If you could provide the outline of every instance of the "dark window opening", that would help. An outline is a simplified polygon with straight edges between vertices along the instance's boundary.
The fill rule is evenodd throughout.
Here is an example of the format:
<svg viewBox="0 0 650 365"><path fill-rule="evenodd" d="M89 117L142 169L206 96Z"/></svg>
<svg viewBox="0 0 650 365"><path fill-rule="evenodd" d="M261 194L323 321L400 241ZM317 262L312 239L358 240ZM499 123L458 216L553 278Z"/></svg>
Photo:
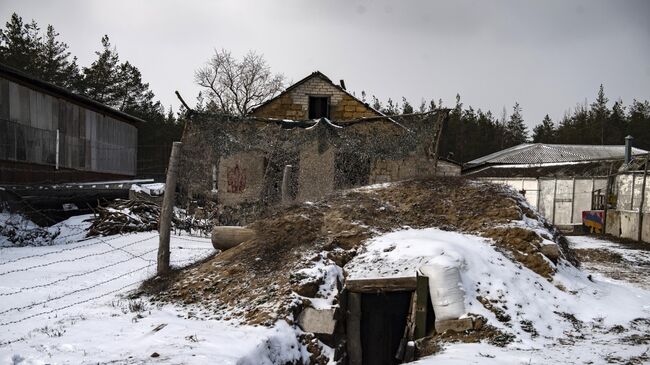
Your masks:
<svg viewBox="0 0 650 365"><path fill-rule="evenodd" d="M325 117L329 119L329 97L323 97L309 96L309 119L316 119Z"/></svg>

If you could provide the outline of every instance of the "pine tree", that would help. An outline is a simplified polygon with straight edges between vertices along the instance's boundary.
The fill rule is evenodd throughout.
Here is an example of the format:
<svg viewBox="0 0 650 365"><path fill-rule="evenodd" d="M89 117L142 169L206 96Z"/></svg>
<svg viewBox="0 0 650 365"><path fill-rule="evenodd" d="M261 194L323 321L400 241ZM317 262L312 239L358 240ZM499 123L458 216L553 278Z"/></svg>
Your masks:
<svg viewBox="0 0 650 365"><path fill-rule="evenodd" d="M382 112L387 115L395 115L399 114L399 105L396 101L395 103L390 97L387 102L385 107Z"/></svg>
<svg viewBox="0 0 650 365"><path fill-rule="evenodd" d="M39 34L40 29L34 20L28 24L24 24L22 18L15 13L13 13L10 19L6 24L6 28L0 31L0 62L8 65L31 75L37 76L39 72L37 60L41 49L41 38Z"/></svg>
<svg viewBox="0 0 650 365"><path fill-rule="evenodd" d="M521 114L522 111L520 105L516 102L513 108L513 114L510 116L505 129L506 135L505 146L509 147L523 143L525 143L527 139L527 129L524 123L523 117Z"/></svg>
<svg viewBox="0 0 650 365"><path fill-rule="evenodd" d="M76 57L70 59L70 54L67 44L57 40L58 34L52 25L48 25L45 36L38 59L38 77L44 80L73 91L78 91L81 86L81 76Z"/></svg>
<svg viewBox="0 0 650 365"><path fill-rule="evenodd" d="M84 67L83 72L84 77L83 80L84 93L89 97L97 101L113 107L119 107L121 100L118 95L119 81L118 77L119 65L119 57L115 48L111 46L108 35L104 35L101 40L103 50L95 52L98 58L88 67Z"/></svg>
<svg viewBox="0 0 650 365"><path fill-rule="evenodd" d="M402 107L402 114L411 114L415 111L414 110L411 104L409 103L405 97L402 97L402 102L403 100Z"/></svg>
<svg viewBox="0 0 650 365"><path fill-rule="evenodd" d="M426 102L424 98L422 98L421 101L420 106L419 104L418 111L419 113L423 113L426 112Z"/></svg>
<svg viewBox="0 0 650 365"><path fill-rule="evenodd" d="M590 115L591 123L596 131L600 131L600 144L605 144L606 124L607 120L609 117L609 111L606 104L609 100L605 97L603 84L601 84L598 93L596 101L591 105Z"/></svg>
<svg viewBox="0 0 650 365"><path fill-rule="evenodd" d="M118 66L117 79L117 84L115 87L115 94L116 106L121 110L132 110L141 107L150 107L154 97L152 90L150 92L148 83L143 83L140 71L127 61Z"/></svg>
<svg viewBox="0 0 650 365"><path fill-rule="evenodd" d="M551 119L547 113L542 121L542 123L534 127L532 139L534 143L555 143L555 134L556 132L555 127Z"/></svg>
<svg viewBox="0 0 650 365"><path fill-rule="evenodd" d="M622 100L618 99L614 104L607 120L605 137L604 140L605 144L622 144L626 135L628 127L628 122L626 116L625 107L623 104Z"/></svg>
<svg viewBox="0 0 650 365"><path fill-rule="evenodd" d="M642 102L635 99L629 107L628 118L629 122L628 127L629 134L635 137L635 146L646 150L650 150L650 102L646 100Z"/></svg>
<svg viewBox="0 0 650 365"><path fill-rule="evenodd" d="M382 109L382 104L379 100L375 95L372 95L372 108L378 111L381 111Z"/></svg>

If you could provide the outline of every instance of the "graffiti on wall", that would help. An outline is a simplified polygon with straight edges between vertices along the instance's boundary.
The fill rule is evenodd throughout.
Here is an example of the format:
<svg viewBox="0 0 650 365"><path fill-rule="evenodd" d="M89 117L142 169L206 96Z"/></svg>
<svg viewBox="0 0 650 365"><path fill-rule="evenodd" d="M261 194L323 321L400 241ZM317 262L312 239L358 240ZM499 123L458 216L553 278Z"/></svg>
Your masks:
<svg viewBox="0 0 650 365"><path fill-rule="evenodd" d="M245 170L240 168L239 163L236 163L234 167L227 167L227 191L230 193L242 193L246 188L246 179Z"/></svg>
<svg viewBox="0 0 650 365"><path fill-rule="evenodd" d="M583 211L582 214L583 226L591 233L603 233L604 218L603 220L604 215L604 211L600 210L593 210L589 211Z"/></svg>

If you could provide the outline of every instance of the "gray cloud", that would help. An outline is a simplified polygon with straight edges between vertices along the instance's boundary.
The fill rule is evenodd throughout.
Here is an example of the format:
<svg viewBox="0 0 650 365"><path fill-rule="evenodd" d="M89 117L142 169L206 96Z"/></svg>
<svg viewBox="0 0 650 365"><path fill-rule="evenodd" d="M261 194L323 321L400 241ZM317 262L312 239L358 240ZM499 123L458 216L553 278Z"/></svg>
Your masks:
<svg viewBox="0 0 650 365"><path fill-rule="evenodd" d="M109 34L121 56L138 66L158 97L167 105L178 106L172 91L178 89L190 99L200 90L193 83L193 71L207 59L215 48L226 48L241 56L250 48L263 53L274 70L296 81L317 68L335 80L344 78L349 89L376 95L381 99L406 97L415 105L423 98L442 98L447 105L453 104L456 93L460 93L464 103L500 114L504 106L510 109L516 100L522 105L527 123L533 126L548 112L556 122L567 109L586 99L593 100L599 84L603 83L610 101L620 98L628 104L633 98L650 99L650 2L646 1L461 1L312 1L290 0L272 2L247 0L235 1L66 1L4 0L0 6L5 21L13 11L28 19L35 18L42 26L52 23L84 65L92 61L102 34Z"/></svg>

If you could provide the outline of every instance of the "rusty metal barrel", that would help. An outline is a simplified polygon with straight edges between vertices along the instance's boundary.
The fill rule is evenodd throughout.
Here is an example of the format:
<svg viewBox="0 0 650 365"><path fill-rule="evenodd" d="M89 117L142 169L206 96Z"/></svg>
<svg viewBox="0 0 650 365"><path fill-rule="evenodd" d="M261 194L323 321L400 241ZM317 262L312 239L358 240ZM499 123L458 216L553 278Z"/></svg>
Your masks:
<svg viewBox="0 0 650 365"><path fill-rule="evenodd" d="M254 230L245 227L235 226L215 226L212 231L211 241L212 239L213 248L224 251L254 238L256 234Z"/></svg>

